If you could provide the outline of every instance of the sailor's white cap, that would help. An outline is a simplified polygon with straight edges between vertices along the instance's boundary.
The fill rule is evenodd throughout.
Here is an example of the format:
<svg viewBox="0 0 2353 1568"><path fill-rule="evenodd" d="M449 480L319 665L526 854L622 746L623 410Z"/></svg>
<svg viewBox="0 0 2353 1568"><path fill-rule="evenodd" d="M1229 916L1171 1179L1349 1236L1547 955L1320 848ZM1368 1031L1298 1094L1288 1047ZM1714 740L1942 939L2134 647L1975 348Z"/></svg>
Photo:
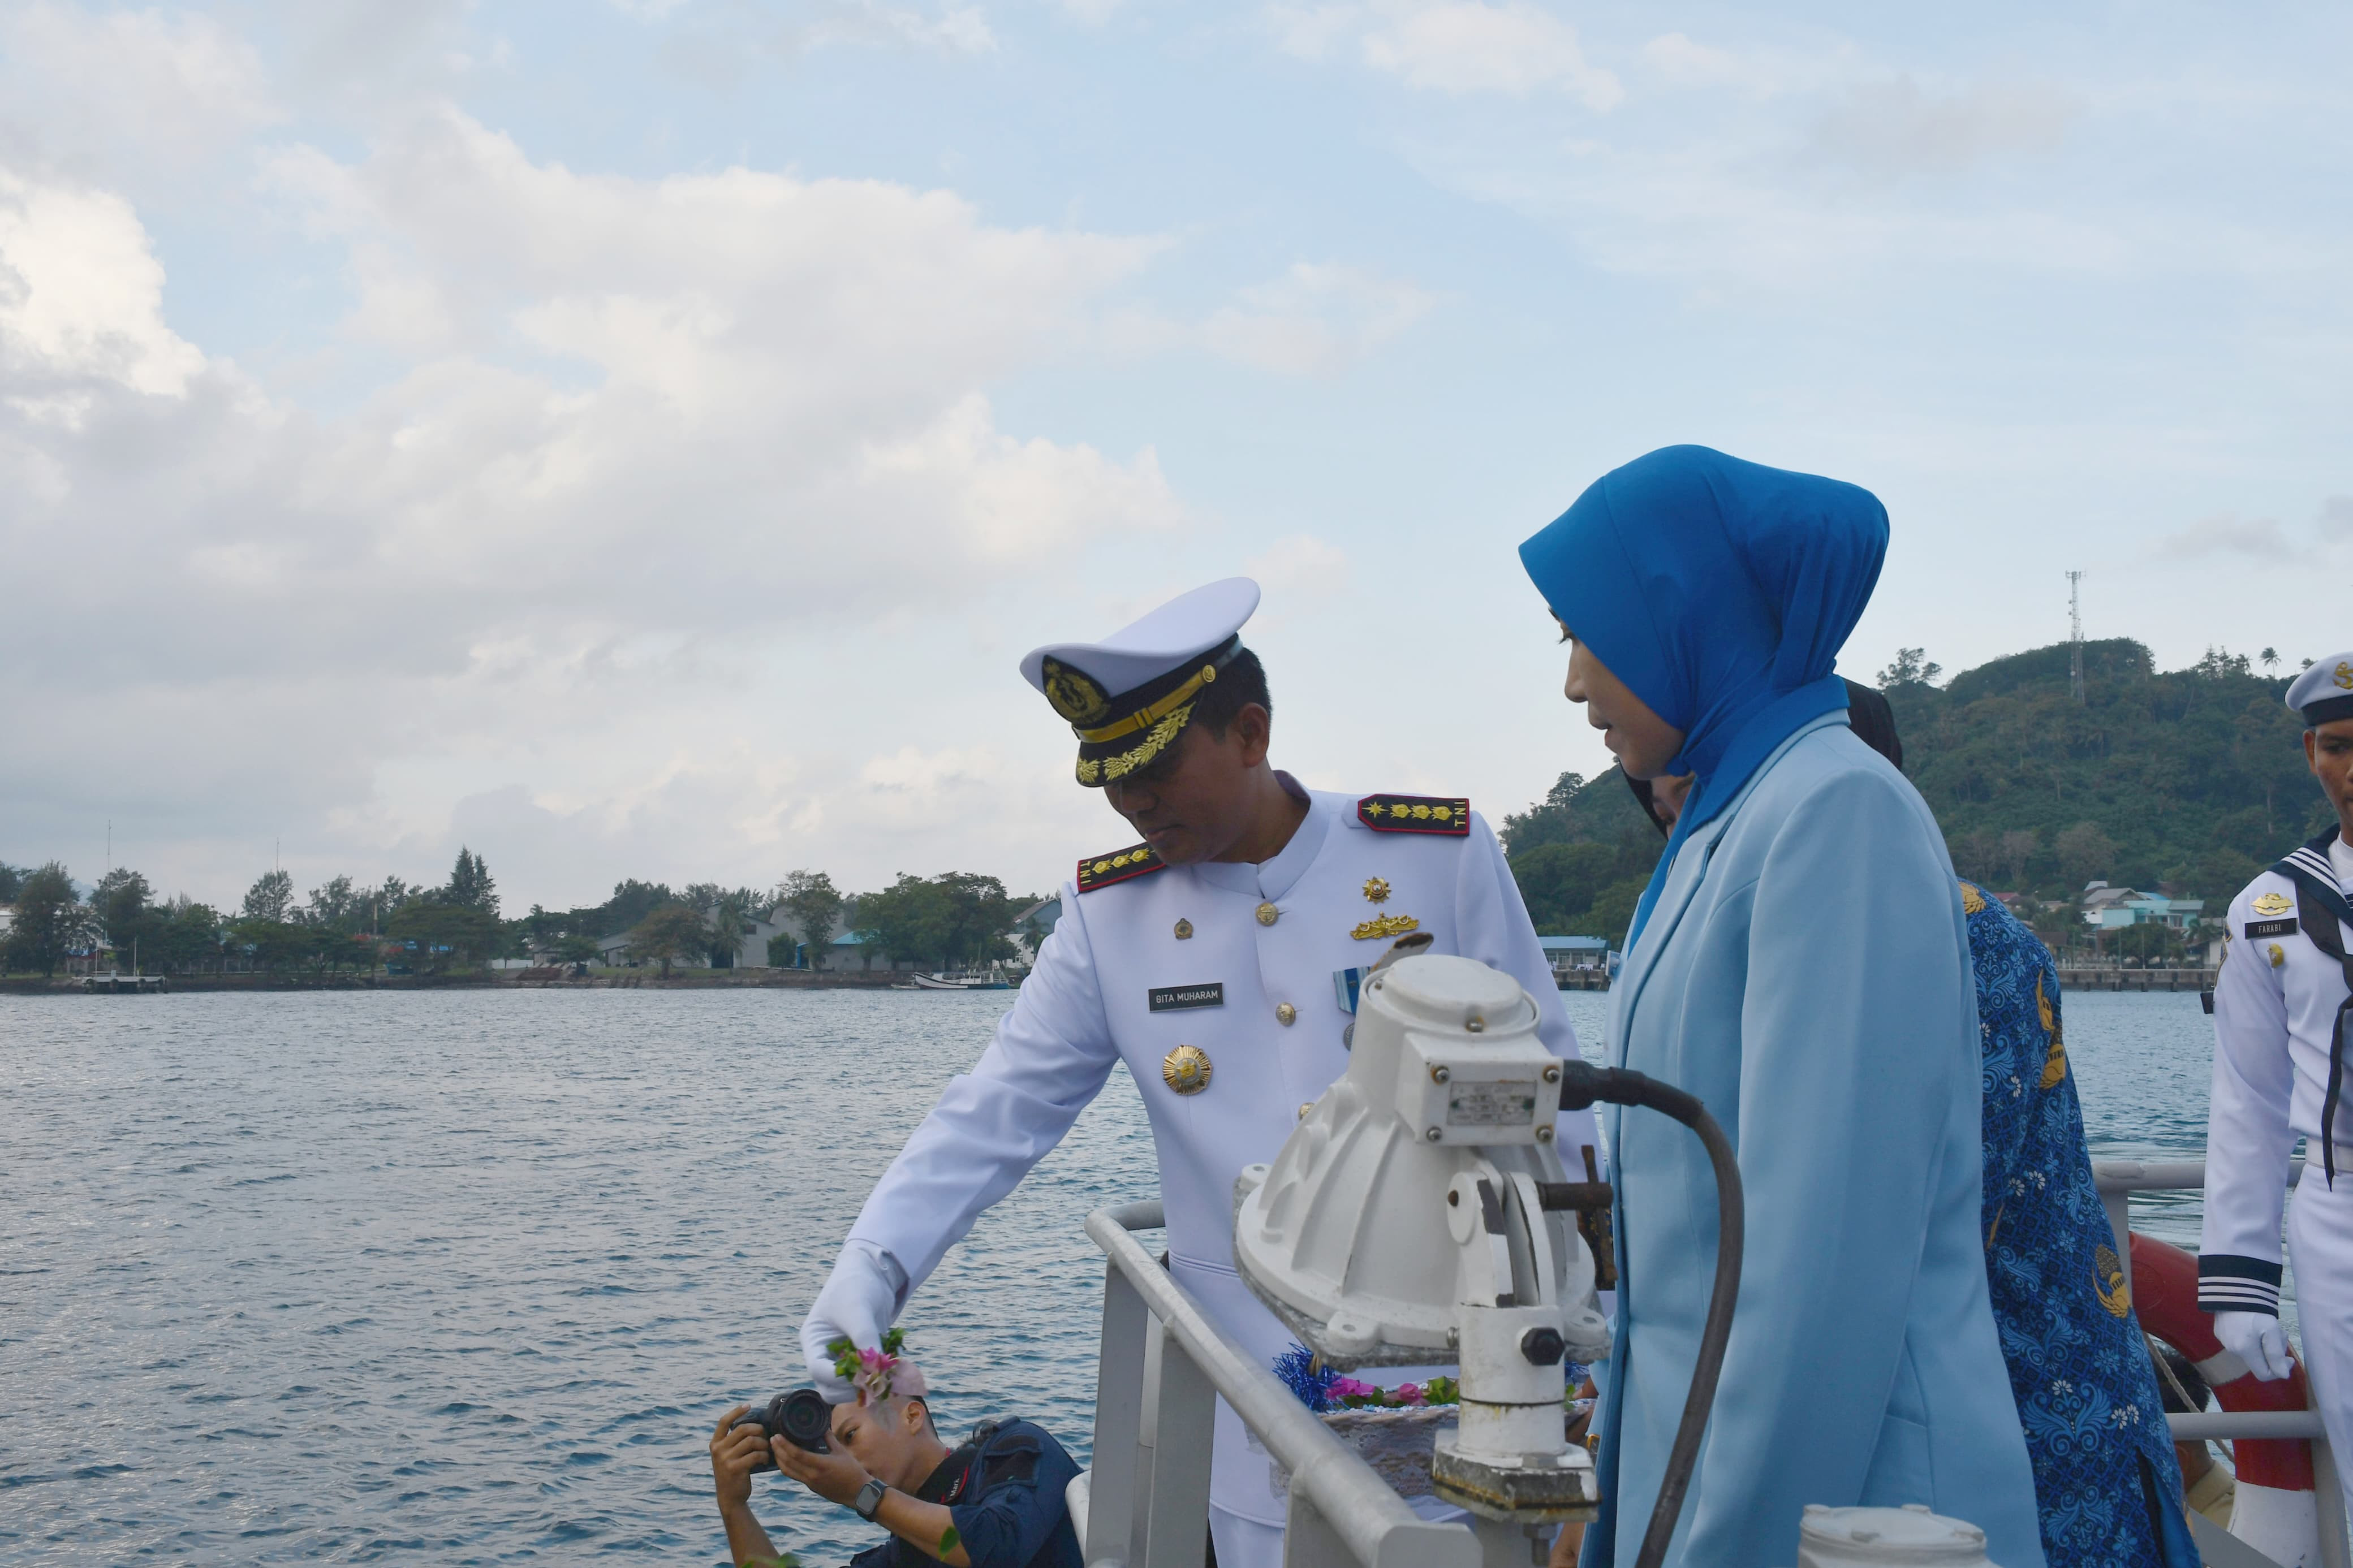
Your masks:
<svg viewBox="0 0 2353 1568"><path fill-rule="evenodd" d="M1261 590L1248 577L1232 577L1194 588L1095 643L1058 643L1033 649L1021 660L1021 673L1071 725L1082 742L1076 773L1082 784L1098 785L1147 764L1182 731L1199 691L1240 649L1239 632L1258 606Z"/></svg>
<svg viewBox="0 0 2353 1568"><path fill-rule="evenodd" d="M2307 728L2353 716L2353 651L2332 655L2313 663L2288 687L2285 705L2300 712Z"/></svg>

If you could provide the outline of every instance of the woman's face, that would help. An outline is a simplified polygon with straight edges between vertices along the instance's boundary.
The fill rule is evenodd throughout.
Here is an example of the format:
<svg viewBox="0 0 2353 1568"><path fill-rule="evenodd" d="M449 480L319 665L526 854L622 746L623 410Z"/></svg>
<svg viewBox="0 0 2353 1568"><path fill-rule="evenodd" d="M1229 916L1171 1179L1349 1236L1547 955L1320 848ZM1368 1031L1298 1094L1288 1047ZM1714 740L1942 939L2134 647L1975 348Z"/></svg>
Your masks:
<svg viewBox="0 0 2353 1568"><path fill-rule="evenodd" d="M1630 778L1657 779L1682 749L1684 734L1647 708L1574 634L1564 691L1568 700L1587 706L1589 724L1601 731L1604 742Z"/></svg>

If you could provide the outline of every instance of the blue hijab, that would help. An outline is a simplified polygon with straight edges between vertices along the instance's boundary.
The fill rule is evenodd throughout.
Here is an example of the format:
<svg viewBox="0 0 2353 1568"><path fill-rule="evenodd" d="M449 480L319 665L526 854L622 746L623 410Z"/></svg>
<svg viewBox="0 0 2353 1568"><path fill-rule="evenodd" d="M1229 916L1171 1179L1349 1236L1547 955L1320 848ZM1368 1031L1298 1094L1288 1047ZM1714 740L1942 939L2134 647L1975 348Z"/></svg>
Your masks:
<svg viewBox="0 0 2353 1568"><path fill-rule="evenodd" d="M1847 705L1846 688L1833 674L1834 658L1870 600L1889 538L1886 510L1873 494L1850 483L1752 464L1698 445L1656 450L1601 477L1564 514L1519 547L1523 565L1556 617L1649 708L1684 734L1683 747L1666 771L1698 775L1670 841L1637 908L1628 946L1639 936L1683 841L1723 810L1771 752L1810 721Z"/></svg>

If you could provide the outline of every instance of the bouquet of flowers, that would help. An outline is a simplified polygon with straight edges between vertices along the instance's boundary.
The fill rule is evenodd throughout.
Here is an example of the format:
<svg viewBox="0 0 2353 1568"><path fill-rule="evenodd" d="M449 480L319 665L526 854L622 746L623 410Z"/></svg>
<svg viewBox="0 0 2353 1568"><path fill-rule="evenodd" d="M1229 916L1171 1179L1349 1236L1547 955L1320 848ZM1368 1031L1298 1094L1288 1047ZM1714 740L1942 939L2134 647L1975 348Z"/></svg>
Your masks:
<svg viewBox="0 0 2353 1568"><path fill-rule="evenodd" d="M894 1397L910 1398L924 1396L928 1385L919 1367L899 1353L903 1347L904 1332L894 1326L884 1332L879 1348L860 1350L847 1337L836 1338L824 1347L832 1359L835 1373L854 1387L860 1405L882 1404Z"/></svg>
<svg viewBox="0 0 2353 1568"><path fill-rule="evenodd" d="M1421 1384L1407 1382L1390 1390L1330 1371L1309 1348L1297 1344L1275 1360L1274 1372L1309 1409L1320 1415L1344 1409L1397 1409L1455 1405L1461 1397L1456 1379L1440 1375Z"/></svg>

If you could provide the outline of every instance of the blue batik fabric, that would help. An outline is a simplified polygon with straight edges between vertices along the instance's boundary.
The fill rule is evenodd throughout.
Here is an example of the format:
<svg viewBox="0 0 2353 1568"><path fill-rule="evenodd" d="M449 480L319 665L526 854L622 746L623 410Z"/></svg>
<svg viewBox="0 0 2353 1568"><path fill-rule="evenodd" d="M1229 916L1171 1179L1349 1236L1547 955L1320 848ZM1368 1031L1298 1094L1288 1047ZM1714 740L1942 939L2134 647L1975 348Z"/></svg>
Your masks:
<svg viewBox="0 0 2353 1568"><path fill-rule="evenodd" d="M1988 1275L1994 1314L2034 1474L2042 1539L2049 1563L2078 1568L2197 1568L2199 1561L2180 1510L2181 1483L2148 1352L2092 1173L2080 1105L2065 1051L2057 973L2048 949L1997 900L1965 881L1962 889L1983 1040L1983 1211Z"/></svg>

